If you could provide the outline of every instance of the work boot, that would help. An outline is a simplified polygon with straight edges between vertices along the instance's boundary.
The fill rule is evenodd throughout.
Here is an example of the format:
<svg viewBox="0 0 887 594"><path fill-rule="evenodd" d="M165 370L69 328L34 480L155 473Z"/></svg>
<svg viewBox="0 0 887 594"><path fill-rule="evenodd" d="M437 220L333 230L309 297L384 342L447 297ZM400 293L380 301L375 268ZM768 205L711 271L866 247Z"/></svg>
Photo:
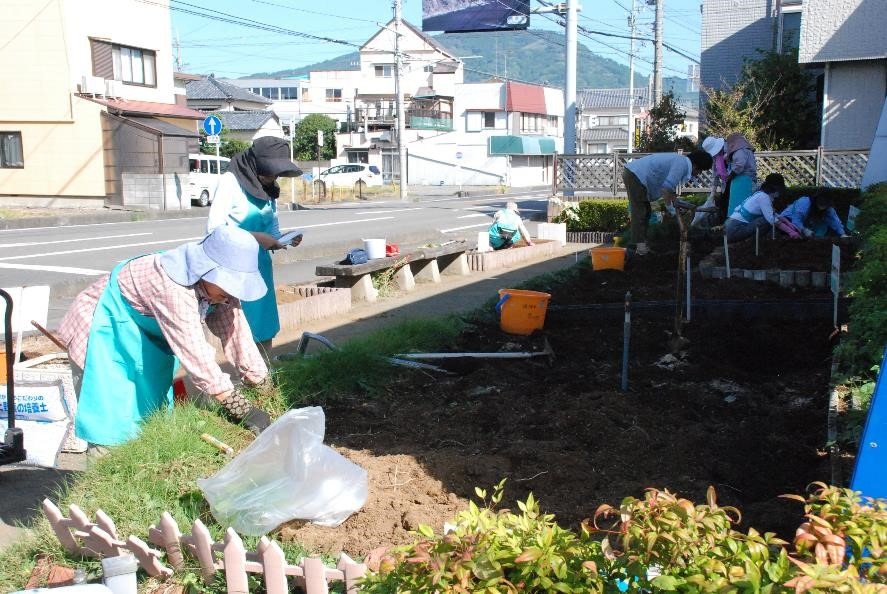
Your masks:
<svg viewBox="0 0 887 594"><path fill-rule="evenodd" d="M256 407L238 391L234 390L226 399L220 402L223 408L231 420L237 423L241 423L257 436L270 425L272 421L269 414L263 410Z"/></svg>

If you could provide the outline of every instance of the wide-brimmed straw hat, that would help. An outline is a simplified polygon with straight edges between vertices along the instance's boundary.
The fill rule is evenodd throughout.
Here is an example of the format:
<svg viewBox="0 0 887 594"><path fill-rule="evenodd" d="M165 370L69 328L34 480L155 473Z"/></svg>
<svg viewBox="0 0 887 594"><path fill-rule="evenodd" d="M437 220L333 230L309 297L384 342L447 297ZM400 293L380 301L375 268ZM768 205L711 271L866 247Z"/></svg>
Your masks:
<svg viewBox="0 0 887 594"><path fill-rule="evenodd" d="M702 150L703 150L713 157L722 151L725 145L725 140L719 137L709 136L702 143Z"/></svg>
<svg viewBox="0 0 887 594"><path fill-rule="evenodd" d="M191 286L203 279L218 286L229 295L243 301L254 301L264 296L267 291L267 287L258 269L259 245L251 233L237 227L224 225L217 228L200 241L188 243L160 255L160 263L167 275L176 283L183 286Z"/></svg>

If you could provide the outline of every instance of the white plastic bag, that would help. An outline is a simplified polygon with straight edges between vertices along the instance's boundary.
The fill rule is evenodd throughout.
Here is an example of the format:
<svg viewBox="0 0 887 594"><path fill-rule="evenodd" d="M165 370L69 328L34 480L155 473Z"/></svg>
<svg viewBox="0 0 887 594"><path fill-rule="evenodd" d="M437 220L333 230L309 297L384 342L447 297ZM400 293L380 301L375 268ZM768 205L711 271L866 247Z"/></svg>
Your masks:
<svg viewBox="0 0 887 594"><path fill-rule="evenodd" d="M707 228L716 225L717 213L702 211L703 212L697 211L690 225L702 228ZM704 203L700 208L708 209L716 207L715 196L714 192L711 192Z"/></svg>
<svg viewBox="0 0 887 594"><path fill-rule="evenodd" d="M241 535L260 536L293 519L304 519L323 526L336 527L365 504L368 494L368 480L366 471L323 444L325 417L321 407L309 407L289 411L279 418L239 455L212 477L197 481L211 507L214 517L224 526L231 526Z"/></svg>

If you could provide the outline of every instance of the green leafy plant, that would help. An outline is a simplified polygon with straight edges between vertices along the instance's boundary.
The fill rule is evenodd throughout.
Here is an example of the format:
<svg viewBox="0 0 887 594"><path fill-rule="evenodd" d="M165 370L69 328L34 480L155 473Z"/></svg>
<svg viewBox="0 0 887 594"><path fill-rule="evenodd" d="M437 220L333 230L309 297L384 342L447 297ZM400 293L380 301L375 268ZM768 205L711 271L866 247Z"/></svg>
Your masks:
<svg viewBox="0 0 887 594"><path fill-rule="evenodd" d="M865 497L853 490L815 482L808 496L786 495L782 497L803 502L806 520L797 530L794 542L798 558L793 560L802 572L800 583L808 584L821 581L829 583L835 581L842 583L849 579L862 577L871 584L887 584L887 500ZM831 568L828 572L823 567Z"/></svg>
<svg viewBox="0 0 887 594"><path fill-rule="evenodd" d="M577 202L569 202L564 204L564 210L557 216L553 218L553 223L566 223L568 231L575 232L591 231L614 232L626 227L629 222L628 203L626 199L594 199Z"/></svg>
<svg viewBox="0 0 887 594"><path fill-rule="evenodd" d="M617 508L606 504L599 507L592 519L583 522L583 529L590 534L604 534L603 551L608 563L603 570L610 576L621 576L623 582L638 588L653 588L658 591L703 592L731 591L756 592L772 588L788 579L790 566L786 550L779 548L786 543L771 533L761 534L751 528L746 535L732 529L732 525L741 518L736 508L718 506L714 489L709 486L706 504L696 505L665 490L647 489L643 500L627 496ZM601 527L598 523L609 518L614 518L612 525Z"/></svg>
<svg viewBox="0 0 887 594"><path fill-rule="evenodd" d="M531 494L525 502L518 502L519 513L495 508L502 500L505 480L496 485L488 500L486 489L475 489L481 505L471 501L468 509L457 516L455 528L446 534L436 534L429 526L420 526L416 542L398 548L382 560L379 573L367 575L361 586L361 592L373 594L394 593L480 592L492 594L502 592L605 592L605 584L592 557L600 557L599 544L581 538L557 525L552 516L540 512L538 504Z"/></svg>

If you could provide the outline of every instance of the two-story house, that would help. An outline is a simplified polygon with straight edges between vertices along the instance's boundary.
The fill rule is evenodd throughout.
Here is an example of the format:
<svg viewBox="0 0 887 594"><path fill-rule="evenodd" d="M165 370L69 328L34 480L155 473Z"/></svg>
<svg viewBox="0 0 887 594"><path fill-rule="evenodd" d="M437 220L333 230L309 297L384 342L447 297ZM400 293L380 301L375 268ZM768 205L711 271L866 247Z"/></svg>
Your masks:
<svg viewBox="0 0 887 594"><path fill-rule="evenodd" d="M887 22L887 2L880 0L805 0L801 25L799 60L802 64L824 66L821 140L820 145L829 149L866 149L871 146L887 94L887 44L883 27Z"/></svg>
<svg viewBox="0 0 887 594"><path fill-rule="evenodd" d="M633 146L637 147L637 139L641 131L643 120L642 116L651 106L651 95L648 87L634 87L634 98L631 106L633 110L632 117L629 117L630 94L628 88L600 89L581 89L577 91L577 108L579 112L577 119L577 148L580 153L605 153L627 150L629 130L634 134Z"/></svg>
<svg viewBox="0 0 887 594"><path fill-rule="evenodd" d="M702 13L700 79L701 85L706 88L721 89L730 87L737 82L741 73L744 60L757 58L759 50L787 53L797 51L800 39L802 4L805 0L702 0Z"/></svg>
<svg viewBox="0 0 887 594"><path fill-rule="evenodd" d="M274 103L271 99L248 89L211 76L201 77L187 84L186 89L188 106L206 113L211 113L219 117L226 135L231 138L248 142L263 136L285 137L279 116L269 108Z"/></svg>
<svg viewBox="0 0 887 594"><path fill-rule="evenodd" d="M81 206L134 205L156 208L186 208L177 176L188 174L187 155L198 147L197 125L204 115L177 102L177 85L173 69L169 4L164 0L148 3L131 0L90 0L87 19L81 0L10 0L4 4L4 17L0 22L0 68L6 82L0 89L0 195L5 203Z"/></svg>

